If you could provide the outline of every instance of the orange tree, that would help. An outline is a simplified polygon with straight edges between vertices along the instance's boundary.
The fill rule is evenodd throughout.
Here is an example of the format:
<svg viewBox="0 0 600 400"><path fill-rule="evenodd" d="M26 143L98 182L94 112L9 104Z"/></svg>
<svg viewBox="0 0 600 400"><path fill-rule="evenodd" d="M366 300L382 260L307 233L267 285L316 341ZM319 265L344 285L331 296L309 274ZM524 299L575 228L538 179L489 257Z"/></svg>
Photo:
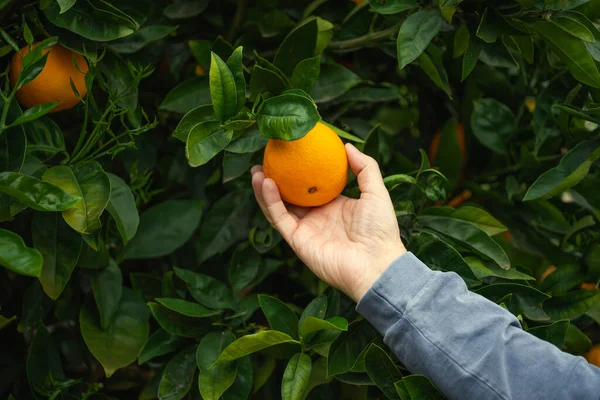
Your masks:
<svg viewBox="0 0 600 400"><path fill-rule="evenodd" d="M4 398L275 399L411 399L444 397L425 376L413 375L391 354L373 328L354 311L354 305L345 295L321 283L293 254L261 214L252 196L248 167L260 163L268 139L300 139L320 121L379 161L407 247L433 269L458 272L470 289L516 314L524 329L570 353L584 355L600 340L600 234L599 159L600 155L600 1L596 0L236 0L44 0L38 1L0 0L0 396ZM354 177L349 176L345 195L359 196ZM424 150L431 146L433 165Z"/></svg>

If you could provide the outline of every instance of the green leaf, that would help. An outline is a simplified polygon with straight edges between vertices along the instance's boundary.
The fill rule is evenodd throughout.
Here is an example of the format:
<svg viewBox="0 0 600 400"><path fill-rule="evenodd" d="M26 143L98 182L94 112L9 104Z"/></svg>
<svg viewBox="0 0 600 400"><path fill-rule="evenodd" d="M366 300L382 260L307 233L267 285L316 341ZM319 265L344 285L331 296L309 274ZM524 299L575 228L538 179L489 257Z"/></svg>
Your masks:
<svg viewBox="0 0 600 400"><path fill-rule="evenodd" d="M370 5L377 13L386 15L389 14L394 14L418 7L418 3L417 0L369 0Z"/></svg>
<svg viewBox="0 0 600 400"><path fill-rule="evenodd" d="M203 105L205 106L200 106L188 111L180 121L173 133L173 137L174 137L186 143L190 132L195 126L203 122L216 120L216 116L213 109L212 105Z"/></svg>
<svg viewBox="0 0 600 400"><path fill-rule="evenodd" d="M145 301L149 301L161 296L162 294L162 282L160 278L154 275L146 273L130 273L129 278L133 289L138 292L144 297Z"/></svg>
<svg viewBox="0 0 600 400"><path fill-rule="evenodd" d="M484 42L476 36L470 37L468 46L466 52L464 53L462 65L462 76L461 81L464 81L471 73L475 67L477 63L479 57L484 47Z"/></svg>
<svg viewBox="0 0 600 400"><path fill-rule="evenodd" d="M446 188L450 190L456 187L460 182L462 178L465 161L464 134L462 126L459 126L455 118L451 118L443 125L437 146L438 151L434 154L431 161L448 180Z"/></svg>
<svg viewBox="0 0 600 400"><path fill-rule="evenodd" d="M220 355L215 363L218 364L229 362L268 348L277 345L289 343L292 344L298 344L300 343L288 335L284 333L272 330L266 330L261 332L240 337L232 343L226 347Z"/></svg>
<svg viewBox="0 0 600 400"><path fill-rule="evenodd" d="M402 381L411 399L443 400L445 398L433 384L430 379L423 375L418 375L414 374L403 378Z"/></svg>
<svg viewBox="0 0 600 400"><path fill-rule="evenodd" d="M312 317L320 319L324 319L326 315L328 302L326 295L320 295L311 301L302 312L299 322L300 327L303 323L304 319L308 317Z"/></svg>
<svg viewBox="0 0 600 400"><path fill-rule="evenodd" d="M562 242L563 246L568 242L570 238L587 229L596 225L595 218L591 215L586 215L572 225L570 229L566 232Z"/></svg>
<svg viewBox="0 0 600 400"><path fill-rule="evenodd" d="M108 266L101 270L93 273L90 278L91 285L93 294L99 314L100 320L100 325L103 330L108 330L114 319L120 306L123 290L123 281L121 271L116 263L111 259Z"/></svg>
<svg viewBox="0 0 600 400"><path fill-rule="evenodd" d="M377 331L365 320L353 322L349 326L348 331L341 333L331 344L328 351L327 360L327 375L331 376L345 373L353 369L361 354L375 338L379 337Z"/></svg>
<svg viewBox="0 0 600 400"><path fill-rule="evenodd" d="M445 92L452 99L452 91L448 80L448 76L445 68L443 64L442 56L440 50L433 44L429 44L425 51L420 54L418 58L421 68L435 84L439 88Z"/></svg>
<svg viewBox="0 0 600 400"><path fill-rule="evenodd" d="M170 310L188 317L197 318L204 318L219 315L221 311L215 310L211 310L206 308L199 304L181 299L173 298L157 298L154 300Z"/></svg>
<svg viewBox="0 0 600 400"><path fill-rule="evenodd" d="M209 0L172 0L171 4L170 4L164 8L163 13L167 18L174 19L186 19L195 17L201 14L207 7L209 3Z"/></svg>
<svg viewBox="0 0 600 400"><path fill-rule="evenodd" d="M447 217L472 223L485 232L490 236L493 236L506 231L508 229L486 211L480 208L472 206L462 206L456 209L451 207L443 206L441 207L431 207L423 211L421 215L427 215Z"/></svg>
<svg viewBox="0 0 600 400"><path fill-rule="evenodd" d="M210 276L174 267L175 274L186 283L191 295L196 301L205 306L210 308L217 309L234 308L235 301L231 292L227 286L220 281Z"/></svg>
<svg viewBox="0 0 600 400"><path fill-rule="evenodd" d="M578 108L568 104L562 104L558 103L552 105L552 111L558 110L562 113L561 118L564 114L564 117L572 116L579 119L596 123L600 122L600 119L593 115L585 109Z"/></svg>
<svg viewBox="0 0 600 400"><path fill-rule="evenodd" d="M471 117L471 125L473 132L478 140L485 146L491 150L500 154L506 154L508 149L507 145L509 141L516 132L516 124L514 115L507 106L494 99L488 98L476 100L474 103L473 113Z"/></svg>
<svg viewBox="0 0 600 400"><path fill-rule="evenodd" d="M310 316L306 316L302 321L302 323L299 327L299 332L302 337L310 333L317 331L328 329L334 329L340 331L348 331L348 321L341 317L334 317L327 319L323 319Z"/></svg>
<svg viewBox="0 0 600 400"><path fill-rule="evenodd" d="M520 272L513 268L506 270L499 267L494 262L484 262L477 257L470 256L463 258L467 263L477 278L482 279L488 277L496 277L513 280L535 280L535 278L526 274Z"/></svg>
<svg viewBox="0 0 600 400"><path fill-rule="evenodd" d="M442 24L442 18L438 10L420 10L411 15L403 22L398 35L397 42L397 48L399 67L401 69L419 57L439 31Z"/></svg>
<svg viewBox="0 0 600 400"><path fill-rule="evenodd" d="M477 277L470 268L469 264L465 261L457 250L431 233L425 232L419 232L412 235L408 247L417 257L431 269L444 272L451 271L455 272L461 276L469 288L480 283Z"/></svg>
<svg viewBox="0 0 600 400"><path fill-rule="evenodd" d="M233 131L222 127L218 121L213 121L209 120L194 126L189 133L186 144L186 156L191 167L197 167L205 164L229 145L233 136Z"/></svg>
<svg viewBox="0 0 600 400"><path fill-rule="evenodd" d="M140 221L135 199L131 190L127 184L119 177L111 173L107 173L111 183L111 192L109 202L106 208L113 218L116 224L124 244L127 245L129 241L133 238L137 231Z"/></svg>
<svg viewBox="0 0 600 400"><path fill-rule="evenodd" d="M177 26L167 25L146 25L136 32L124 38L109 43L108 47L111 49L123 54L131 54L137 52L148 45L157 41L165 38L176 31Z"/></svg>
<svg viewBox="0 0 600 400"><path fill-rule="evenodd" d="M422 215L418 218L424 226L442 235L443 238L450 240L450 244L454 242L467 249L492 260L500 267L506 270L510 268L510 260L502 248L482 230L478 227L468 222L451 218L439 216Z"/></svg>
<svg viewBox="0 0 600 400"><path fill-rule="evenodd" d="M10 231L4 229L0 229L0 265L18 274L35 277L40 277L42 272L43 258L39 251L27 247L20 236Z"/></svg>
<svg viewBox="0 0 600 400"><path fill-rule="evenodd" d="M43 10L44 14L52 24L75 33L89 40L106 42L130 35L138 30L145 21L143 9L144 5L140 3L128 3L123 7L120 2L110 1L104 1L98 4L93 4L86 1L77 1L67 12L61 12L61 8L57 2L51 2Z"/></svg>
<svg viewBox="0 0 600 400"><path fill-rule="evenodd" d="M0 172L11 171L16 172L20 172L23 165L26 154L27 140L25 133L22 126L11 129L10 135L8 133L0 135L0 158ZM20 114L20 109L16 101L11 104L9 111L9 119ZM0 99L0 105L4 106L4 102L1 96Z"/></svg>
<svg viewBox="0 0 600 400"><path fill-rule="evenodd" d="M288 88L288 85L281 75L274 71L257 64L253 69L250 82L251 100L253 100L257 98L259 94L266 92L275 95L279 95Z"/></svg>
<svg viewBox="0 0 600 400"><path fill-rule="evenodd" d="M561 158L559 165L545 172L537 178L528 190L522 201L528 201L540 198L547 199L561 193L567 189L574 186L582 180L587 174L591 166L600 156L600 140L587 140L578 144Z"/></svg>
<svg viewBox="0 0 600 400"><path fill-rule="evenodd" d="M158 390L158 397L162 400L180 400L188 393L191 388L196 369L195 349L192 347L188 347L177 354L170 360L163 371Z"/></svg>
<svg viewBox="0 0 600 400"><path fill-rule="evenodd" d="M581 40L572 36L564 31L556 28L552 22L544 21L538 21L531 25L535 30L549 42L554 50L566 65L577 80L591 87L600 88L600 73L594 60Z"/></svg>
<svg viewBox="0 0 600 400"><path fill-rule="evenodd" d="M75 197L82 198L74 206L62 212L63 217L67 224L77 231L83 234L88 234L100 229L101 225L100 217L109 202L111 189L110 180L108 176L97 162L93 161L86 161L79 164L68 166L58 166L48 169L43 176L43 180L49 182Z"/></svg>
<svg viewBox="0 0 600 400"><path fill-rule="evenodd" d="M283 375L281 387L281 396L282 400L303 400L305 397L306 389L308 388L312 367L312 362L311 357L303 353L296 353L289 361Z"/></svg>
<svg viewBox="0 0 600 400"><path fill-rule="evenodd" d="M296 66L291 77L291 84L293 88L302 90L306 92L310 92L318 78L320 74L321 60L321 55L316 56L300 61Z"/></svg>
<svg viewBox="0 0 600 400"><path fill-rule="evenodd" d="M43 158L50 158L59 153L62 153L67 156L66 148L63 134L58 125L50 118L46 117L42 117L28 123L26 132L27 140L27 152Z"/></svg>
<svg viewBox="0 0 600 400"><path fill-rule="evenodd" d="M57 0L58 3L60 7L60 12L63 13L67 11L75 4L76 0Z"/></svg>
<svg viewBox="0 0 600 400"><path fill-rule="evenodd" d="M217 400L230 388L237 376L237 363L231 362L214 365L222 351L236 339L230 331L213 332L206 335L200 342L197 348L196 357L197 364L200 371L198 378L199 389L203 399L208 400Z"/></svg>
<svg viewBox="0 0 600 400"><path fill-rule="evenodd" d="M28 83L34 80L41 72L43 70L48 57L48 53L43 54L41 49L39 49L40 45L38 45L23 58L23 66L16 82L15 87L19 89Z"/></svg>
<svg viewBox="0 0 600 400"><path fill-rule="evenodd" d="M210 88L209 77L205 76L198 76L187 80L176 86L169 92L159 106L160 110L171 111L184 114L203 105L211 105L212 101Z"/></svg>
<svg viewBox="0 0 600 400"><path fill-rule="evenodd" d="M200 223L204 207L202 202L193 200L169 200L154 206L142 213L137 233L124 249L122 255L124 259L140 259L161 257L171 253L183 245L192 235Z"/></svg>
<svg viewBox="0 0 600 400"><path fill-rule="evenodd" d="M13 316L9 318L3 317L5 316L0 315L0 330L1 330L7 326L13 321L16 320L16 316Z"/></svg>
<svg viewBox="0 0 600 400"><path fill-rule="evenodd" d="M258 298L260 306L268 321L271 329L282 332L294 338L298 338L298 319L294 311L284 303L277 299L277 298L265 295L259 295Z"/></svg>
<svg viewBox="0 0 600 400"><path fill-rule="evenodd" d="M454 36L453 49L453 58L457 58L465 54L469 46L470 36L469 30L464 22L460 22L462 23L456 31Z"/></svg>
<svg viewBox="0 0 600 400"><path fill-rule="evenodd" d="M34 246L41 254L43 258L42 272L39 278L45 293L54 300L57 300L66 286L79 259L83 242L81 236L72 230L62 219L58 213L43 213L39 212L34 214L31 230Z"/></svg>
<svg viewBox="0 0 600 400"><path fill-rule="evenodd" d="M533 307L547 300L550 296L530 286L521 284L505 283L498 283L482 287L482 288L475 290L476 293L496 302L501 302L505 297L510 295L512 298L508 308L513 314L518 315L523 314Z"/></svg>
<svg viewBox="0 0 600 400"><path fill-rule="evenodd" d="M252 391L253 383L253 364L250 357L248 356L237 360L237 375L231 387L223 394L222 399L225 400L244 400L249 398Z"/></svg>
<svg viewBox="0 0 600 400"><path fill-rule="evenodd" d="M377 386L384 394L388 399L393 400L397 399L397 392L394 383L402 378L402 376L400 372L393 362L383 349L374 344L371 344L365 356L365 363L366 371L369 376Z"/></svg>
<svg viewBox="0 0 600 400"><path fill-rule="evenodd" d="M9 127L15 127L22 124L35 120L43 116L48 113L58 105L61 103L59 102L50 102L48 103L42 104L34 106L28 109L21 115L10 124Z"/></svg>
<svg viewBox="0 0 600 400"><path fill-rule="evenodd" d="M331 101L343 95L351 89L361 83L362 79L355 73L349 69L337 63L328 63L320 65L320 73L310 93L316 103L323 103Z"/></svg>
<svg viewBox="0 0 600 400"><path fill-rule="evenodd" d="M287 35L277 50L273 63L277 67L288 77L292 76L294 70L299 63L304 60L315 56L318 31L318 22L316 18L311 18L304 21Z"/></svg>
<svg viewBox="0 0 600 400"><path fill-rule="evenodd" d="M241 47L236 48L232 54L227 61L227 65L232 73L234 78L237 96L237 106L235 110L235 114L242 110L246 102L246 83L243 70L243 65L242 61L243 53L243 47L239 46Z"/></svg>
<svg viewBox="0 0 600 400"><path fill-rule="evenodd" d="M208 40L189 40L188 45L193 56L198 64L207 69L209 68L211 59L211 55L212 43Z"/></svg>
<svg viewBox="0 0 600 400"><path fill-rule="evenodd" d="M592 343L589 337L579 329L573 324L570 324L567 329L564 345L562 350L568 352L572 354L582 354L588 351L592 347Z"/></svg>
<svg viewBox="0 0 600 400"><path fill-rule="evenodd" d="M43 393L51 389L52 382L65 379L65 375L63 369L59 349L48 330L44 324L40 324L37 328L35 334L29 348L26 364L27 378L32 388L37 391Z"/></svg>
<svg viewBox="0 0 600 400"><path fill-rule="evenodd" d="M324 121L321 121L321 123L327 126L333 130L337 135L344 139L358 143L365 143L365 141L364 140L345 131L339 128Z"/></svg>
<svg viewBox="0 0 600 400"><path fill-rule="evenodd" d="M254 204L255 200L249 198L247 193L238 193L232 192L218 200L211 208L208 212L200 228L200 237L196 243L196 247L199 254L198 262L202 263L214 255L222 253L238 241L248 237L248 227L250 215L249 210L250 204Z"/></svg>
<svg viewBox="0 0 600 400"><path fill-rule="evenodd" d="M282 95L270 98L263 103L260 108L257 117L257 122L260 130L263 135L270 138L284 140L295 140L301 138L314 128L320 117L315 105L306 97L294 94L282 94Z"/></svg>
<svg viewBox="0 0 600 400"><path fill-rule="evenodd" d="M394 383L395 387L400 400L411 400L411 398L410 394L409 394L405 384L402 380Z"/></svg>
<svg viewBox="0 0 600 400"><path fill-rule="evenodd" d="M589 42L595 42L594 34L585 26L588 24L593 25L588 19L586 24L582 19L587 19L584 15L579 13L566 11L558 14L549 19L549 21L571 35L582 40Z"/></svg>
<svg viewBox="0 0 600 400"><path fill-rule="evenodd" d="M13 197L28 206L36 210L43 211L61 211L69 209L78 203L82 198L68 193L59 187L41 180L34 177L13 172L0 172L0 192Z"/></svg>
<svg viewBox="0 0 600 400"><path fill-rule="evenodd" d="M556 346L557 348L562 349L564 344L568 328L570 324L568 320L561 320L548 325L543 325L528 329L527 332L531 334Z"/></svg>
<svg viewBox="0 0 600 400"><path fill-rule="evenodd" d="M563 295L555 296L544 302L543 306L544 310L550 317L554 321L565 319L571 320L579 317L583 315L595 304L600 301L600 290L583 290L570 292Z"/></svg>
<svg viewBox="0 0 600 400"><path fill-rule="evenodd" d="M211 330L211 323L204 319L194 318L188 317L170 310L167 308L157 303L150 302L148 305L152 314L162 329L173 335L192 338L199 338Z"/></svg>
<svg viewBox="0 0 600 400"><path fill-rule="evenodd" d="M225 152L223 159L223 171L222 182L225 183L229 182L241 176L250 169L251 161L254 155L253 153L236 154L227 152Z"/></svg>
<svg viewBox="0 0 600 400"><path fill-rule="evenodd" d="M182 339L177 336L171 334L160 328L152 334L144 346L138 358L138 364L142 365L153 358L168 354L176 350L182 342Z"/></svg>
<svg viewBox="0 0 600 400"><path fill-rule="evenodd" d="M228 280L234 292L239 293L251 285L257 276L260 268L261 260L260 254L245 241L236 248L230 261L228 268Z"/></svg>
<svg viewBox="0 0 600 400"><path fill-rule="evenodd" d="M223 122L235 115L238 105L238 97L234 75L226 63L216 54L212 51L211 55L210 78L210 89L213 107L218 120Z"/></svg>
<svg viewBox="0 0 600 400"><path fill-rule="evenodd" d="M147 340L149 335L148 310L142 298L130 289L124 288L120 302L112 323L106 331L101 328L96 311L91 301L82 308L79 317L80 328L84 340L90 351L103 367L107 377L112 376L115 371L134 362Z"/></svg>

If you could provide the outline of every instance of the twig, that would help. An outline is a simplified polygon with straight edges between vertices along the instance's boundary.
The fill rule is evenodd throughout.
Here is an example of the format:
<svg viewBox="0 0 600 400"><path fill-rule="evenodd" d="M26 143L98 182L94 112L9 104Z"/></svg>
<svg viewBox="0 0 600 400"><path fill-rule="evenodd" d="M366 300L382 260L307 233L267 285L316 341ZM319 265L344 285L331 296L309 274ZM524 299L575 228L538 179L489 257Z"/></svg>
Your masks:
<svg viewBox="0 0 600 400"><path fill-rule="evenodd" d="M328 44L328 48L334 50L345 50L356 49L362 47L371 43L377 41L384 39L393 38L393 36L397 34L400 28L401 24L399 23L389 28L379 31L371 33L355 38L347 40L341 41L333 41Z"/></svg>
<svg viewBox="0 0 600 400"><path fill-rule="evenodd" d="M227 41L232 43L236 36L243 21L243 19L247 5L247 0L237 0L237 7L236 12L234 16L232 25L227 35Z"/></svg>
<svg viewBox="0 0 600 400"><path fill-rule="evenodd" d="M514 172L515 172L524 167L529 160L524 160L512 166L507 167L495 170L481 175L479 178L485 179L486 178L490 178L500 176ZM554 161L563 157L563 154L553 155L538 157L534 159L540 163L545 162Z"/></svg>

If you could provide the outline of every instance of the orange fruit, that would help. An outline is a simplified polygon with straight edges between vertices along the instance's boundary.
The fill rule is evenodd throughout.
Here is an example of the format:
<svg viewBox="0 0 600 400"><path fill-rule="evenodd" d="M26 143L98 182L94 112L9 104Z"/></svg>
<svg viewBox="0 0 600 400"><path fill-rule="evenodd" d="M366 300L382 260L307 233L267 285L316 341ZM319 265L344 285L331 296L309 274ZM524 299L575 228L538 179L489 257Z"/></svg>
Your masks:
<svg viewBox="0 0 600 400"><path fill-rule="evenodd" d="M206 75L206 71L207 72L202 66L198 64L195 68L194 71L195 75L198 76L202 76Z"/></svg>
<svg viewBox="0 0 600 400"><path fill-rule="evenodd" d="M49 52L46 63L41 73L33 80L18 90L16 94L17 99L21 105L27 108L50 102L61 102L50 112L56 112L74 107L80 101L71 88L70 79L82 98L86 95L85 74L88 70L88 64L83 56L57 44L45 50L44 54ZM16 53L11 60L10 77L11 86L14 87L19 76L23 58L29 51L29 47L25 46L20 51L20 55ZM73 65L73 55L77 65L79 70Z"/></svg>
<svg viewBox="0 0 600 400"><path fill-rule="evenodd" d="M589 363L594 365L600 367L600 344L595 344L584 356Z"/></svg>
<svg viewBox="0 0 600 400"><path fill-rule="evenodd" d="M556 270L556 268L554 265L550 265L542 274L540 278L540 282L542 282L542 281Z"/></svg>
<svg viewBox="0 0 600 400"><path fill-rule="evenodd" d="M447 205L451 207L456 208L463 204L465 201L469 200L472 196L472 191L467 189L465 189L455 197L449 201Z"/></svg>
<svg viewBox="0 0 600 400"><path fill-rule="evenodd" d="M323 123L320 122L302 138L294 141L286 141L271 139L267 143L264 154L263 169L266 177L274 180L278 187L283 200L289 203L301 206L314 207L328 203L339 195L346 185L348 164L345 148L343 143L336 133Z"/></svg>
<svg viewBox="0 0 600 400"><path fill-rule="evenodd" d="M350 0L353 1L357 6L361 4L362 4L363 0Z"/></svg>
<svg viewBox="0 0 600 400"><path fill-rule="evenodd" d="M583 282L580 287L581 287L582 290L596 290L597 288L597 287L596 283L590 282Z"/></svg>

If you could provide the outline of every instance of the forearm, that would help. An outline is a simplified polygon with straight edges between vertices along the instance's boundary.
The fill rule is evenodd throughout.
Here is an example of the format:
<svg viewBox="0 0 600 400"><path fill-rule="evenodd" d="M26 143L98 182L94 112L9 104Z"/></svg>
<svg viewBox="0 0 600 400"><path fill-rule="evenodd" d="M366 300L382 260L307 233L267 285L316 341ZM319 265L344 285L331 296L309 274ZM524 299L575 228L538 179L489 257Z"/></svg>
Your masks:
<svg viewBox="0 0 600 400"><path fill-rule="evenodd" d="M561 352L558 348L523 331L517 319L507 311L479 295L469 292L461 278L456 274L431 271L410 253L406 253L394 262L360 301L356 309L375 326L384 337L384 341L411 372L427 375L449 398L464 399L534 399L538 398L577 399L598 399L600 395L600 369L586 363L584 359Z"/></svg>

